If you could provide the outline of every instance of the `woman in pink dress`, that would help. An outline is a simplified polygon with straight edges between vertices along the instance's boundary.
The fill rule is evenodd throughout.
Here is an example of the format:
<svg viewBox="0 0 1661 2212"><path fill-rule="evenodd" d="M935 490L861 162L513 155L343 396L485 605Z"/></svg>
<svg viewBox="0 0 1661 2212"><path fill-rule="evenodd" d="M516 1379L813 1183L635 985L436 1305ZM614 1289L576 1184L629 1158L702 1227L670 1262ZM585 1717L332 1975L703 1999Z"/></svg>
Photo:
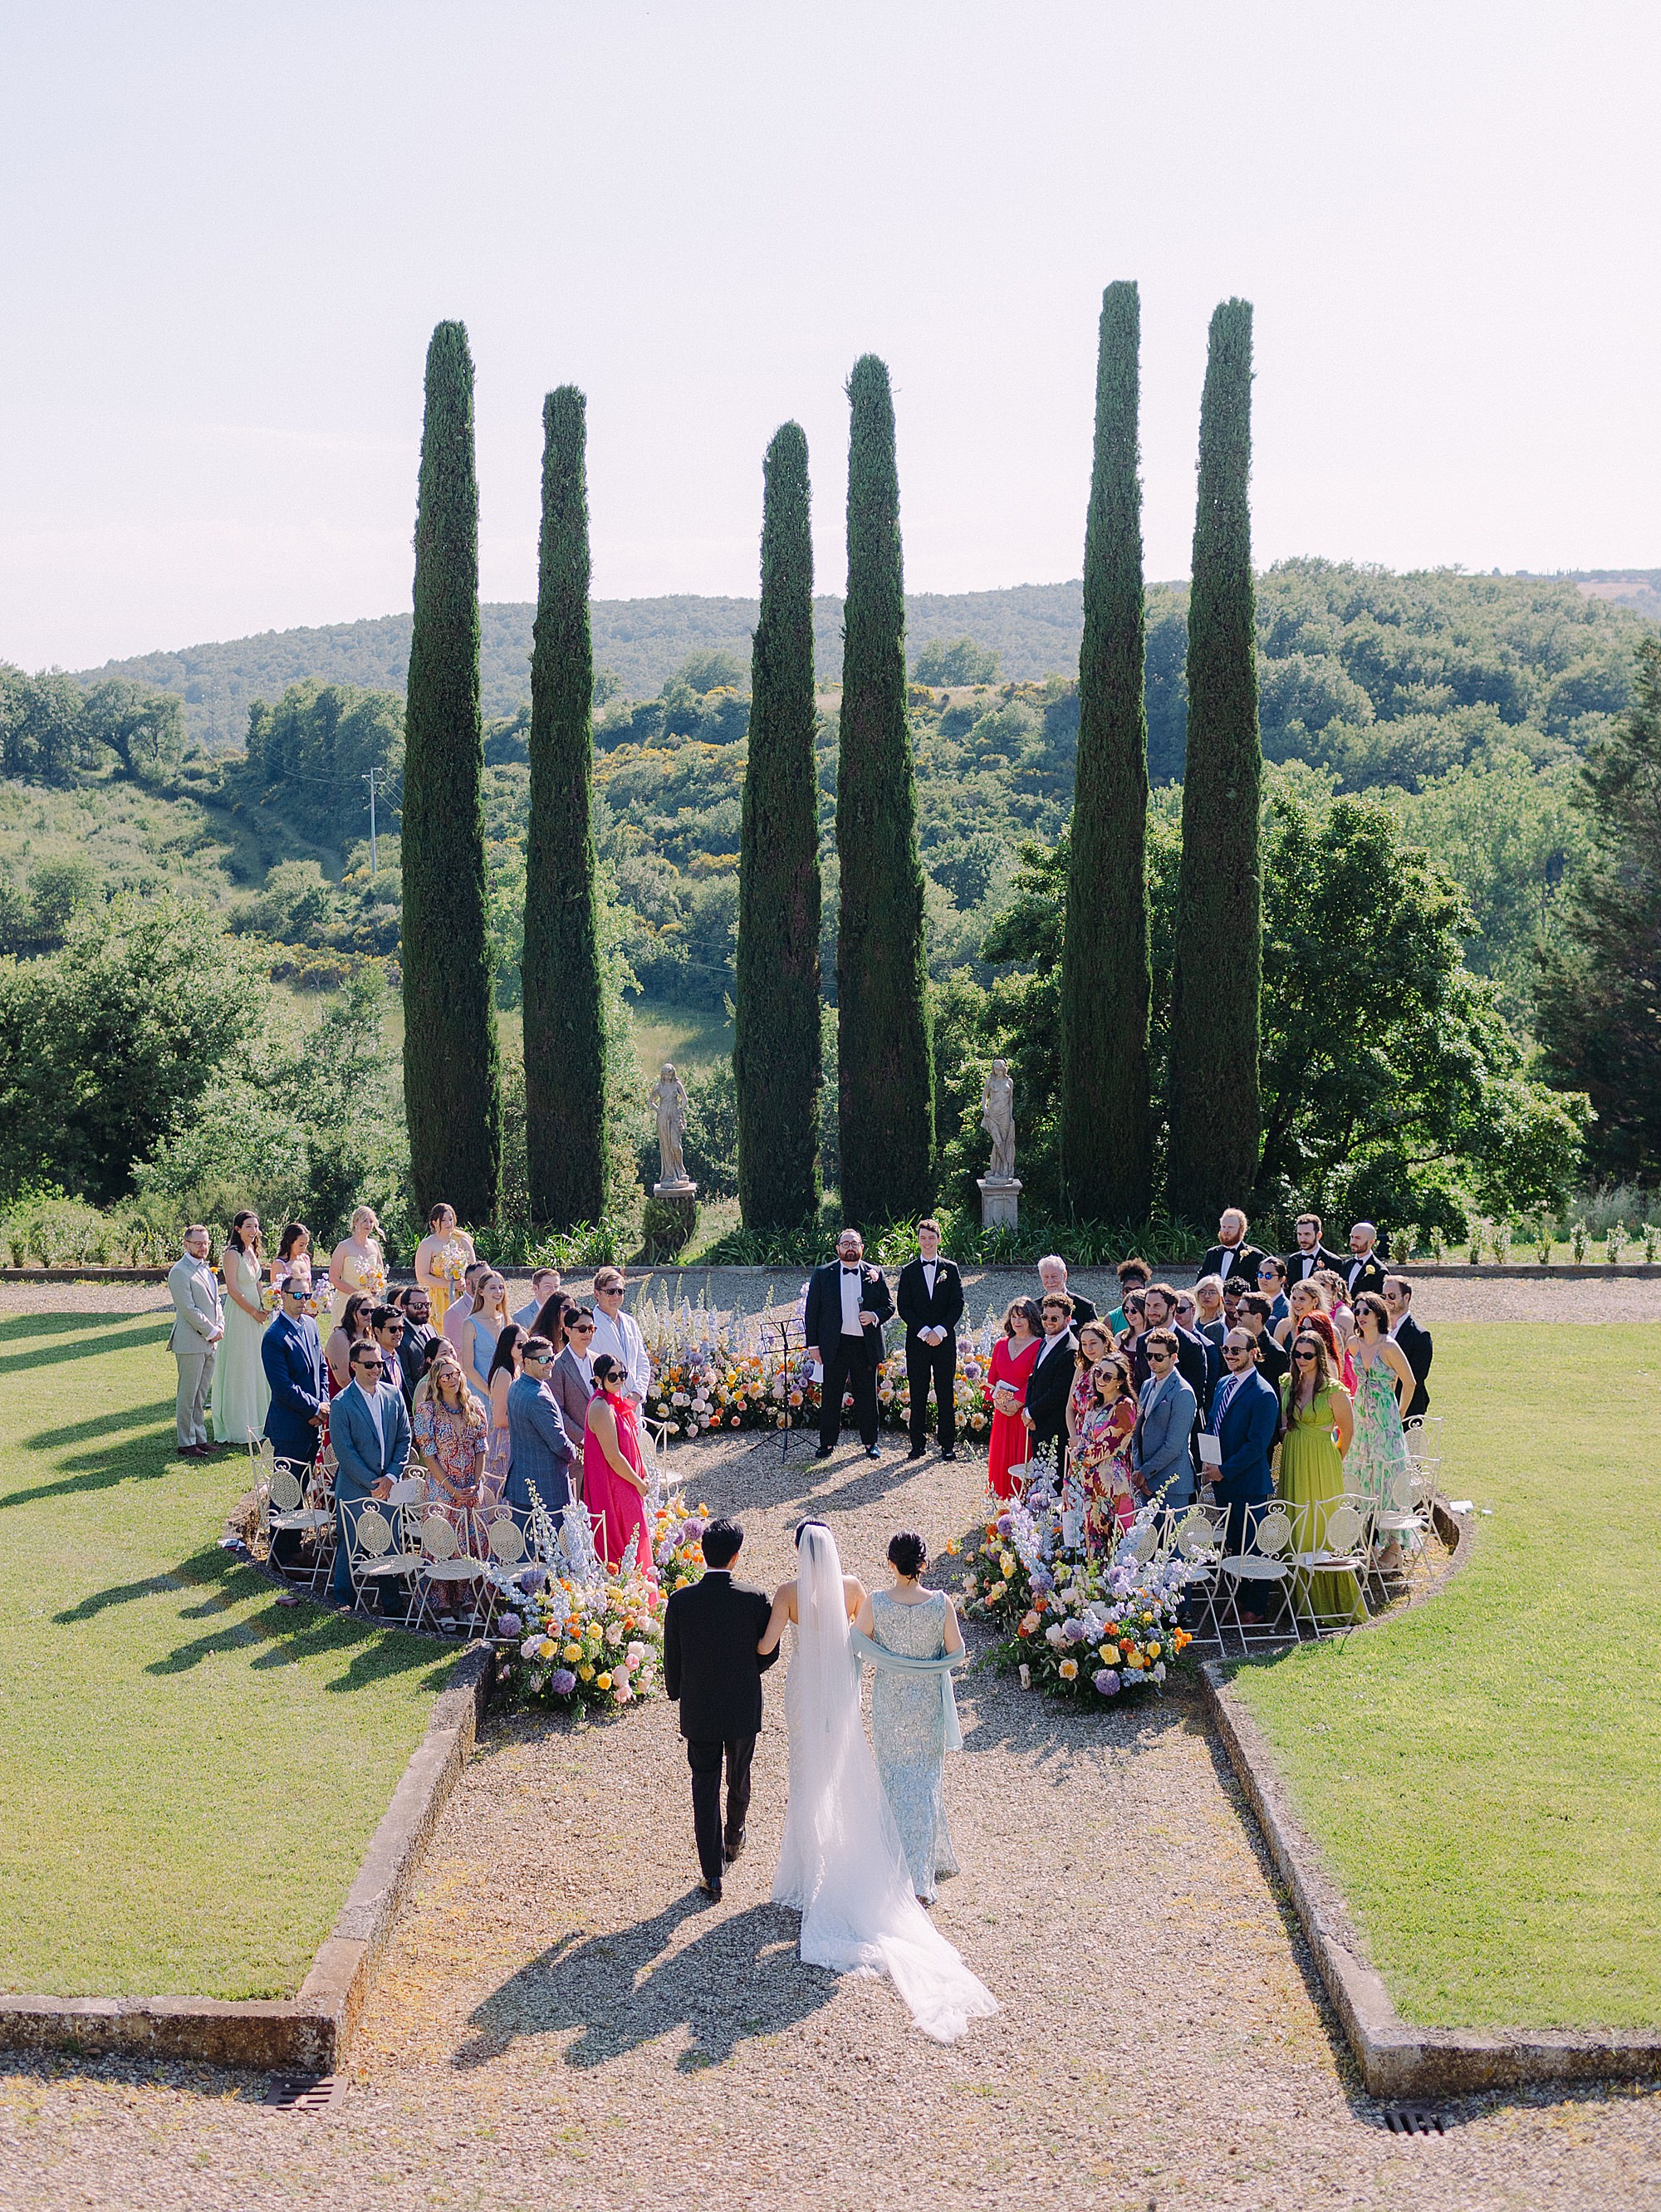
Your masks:
<svg viewBox="0 0 1661 2212"><path fill-rule="evenodd" d="M656 1575L644 1504L647 1488L634 1409L616 1386L627 1378L624 1369L610 1354L601 1353L593 1363L594 1395L589 1404L584 1439L583 1500L596 1523L596 1545L609 1571L639 1571L655 1582Z"/></svg>
<svg viewBox="0 0 1661 2212"><path fill-rule="evenodd" d="M1037 1360L1042 1334L1041 1315L1033 1298L1015 1299L1006 1310L1003 1335L993 1348L988 1375L987 1395L993 1409L990 1439L988 1479L993 1494L1004 1501L1016 1494L1017 1469L1023 1468L1030 1453L1028 1434L1021 1418L1028 1382Z"/></svg>

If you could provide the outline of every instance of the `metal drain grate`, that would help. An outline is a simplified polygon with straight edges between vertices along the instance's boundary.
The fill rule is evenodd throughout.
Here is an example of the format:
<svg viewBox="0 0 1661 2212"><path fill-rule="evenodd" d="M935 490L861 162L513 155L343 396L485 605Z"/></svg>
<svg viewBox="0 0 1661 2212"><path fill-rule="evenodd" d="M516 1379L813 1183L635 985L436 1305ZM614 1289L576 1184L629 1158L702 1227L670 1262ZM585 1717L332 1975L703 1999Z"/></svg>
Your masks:
<svg viewBox="0 0 1661 2212"><path fill-rule="evenodd" d="M302 2075L280 2075L273 2077L264 2101L268 2107L287 2113L308 2114L327 2110L345 2094L346 2077L330 2075L321 2076Z"/></svg>
<svg viewBox="0 0 1661 2212"><path fill-rule="evenodd" d="M1409 2106L1388 2106L1384 2108L1384 2118L1387 2128L1393 2133L1403 2136L1441 2136L1446 2132L1443 2117L1438 2112Z"/></svg>

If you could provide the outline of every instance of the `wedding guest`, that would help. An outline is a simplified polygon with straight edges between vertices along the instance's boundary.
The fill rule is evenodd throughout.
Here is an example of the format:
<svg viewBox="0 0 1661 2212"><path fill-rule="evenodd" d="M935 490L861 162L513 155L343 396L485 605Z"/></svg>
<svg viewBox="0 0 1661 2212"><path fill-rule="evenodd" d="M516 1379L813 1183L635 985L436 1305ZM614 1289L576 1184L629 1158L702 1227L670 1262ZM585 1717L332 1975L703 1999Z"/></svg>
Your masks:
<svg viewBox="0 0 1661 2212"><path fill-rule="evenodd" d="M273 1293L276 1291L291 1272L300 1275L309 1291L312 1280L312 1267L310 1231L303 1223L292 1220L286 1224L281 1234L276 1255L270 1262L269 1273Z"/></svg>
<svg viewBox="0 0 1661 2212"><path fill-rule="evenodd" d="M403 1389L401 1349L406 1327L403 1316L391 1304L385 1303L372 1308L368 1316L370 1334L379 1346L385 1357L383 1379Z"/></svg>
<svg viewBox="0 0 1661 2212"><path fill-rule="evenodd" d="M1108 1322L1116 1337L1122 1337L1127 1327L1128 1292L1143 1291L1152 1278L1152 1271L1148 1262L1138 1257L1131 1257L1119 1263L1115 1271L1119 1287L1119 1304L1108 1315Z"/></svg>
<svg viewBox="0 0 1661 2212"><path fill-rule="evenodd" d="M464 1266L460 1291L452 1295L442 1316L441 1330L466 1370L464 1334L475 1310L477 1285L491 1272L487 1263L474 1259Z"/></svg>
<svg viewBox="0 0 1661 2212"><path fill-rule="evenodd" d="M1294 1225L1296 1249L1285 1256L1284 1267L1287 1286L1303 1280L1320 1268L1336 1268L1341 1264L1340 1255L1326 1248L1322 1241L1323 1227L1320 1217L1312 1212L1299 1215Z"/></svg>
<svg viewBox="0 0 1661 2212"><path fill-rule="evenodd" d="M906 1328L905 1353L908 1392L911 1461L923 1457L926 1449L928 1401L931 1384L937 1407L937 1437L942 1460L954 1460L956 1435L955 1395L957 1353L956 1330L965 1306L961 1275L955 1263L942 1255L939 1222L929 1216L917 1224L918 1255L900 1269L896 1289L896 1310Z"/></svg>
<svg viewBox="0 0 1661 2212"><path fill-rule="evenodd" d="M1192 1334L1200 1334L1199 1318L1195 1298L1191 1293L1179 1287L1176 1293L1173 1311L1174 1320L1178 1326Z"/></svg>
<svg viewBox="0 0 1661 2212"><path fill-rule="evenodd" d="M1257 1291L1270 1300L1271 1322L1277 1322L1288 1316L1289 1310L1287 1297L1287 1275L1284 1263L1273 1255L1266 1255L1258 1271Z"/></svg>
<svg viewBox="0 0 1661 2212"><path fill-rule="evenodd" d="M1125 1293L1123 1309L1126 1325L1118 1341L1117 1348L1131 1359L1133 1375L1138 1391L1149 1376L1144 1346L1147 1324L1144 1296L1139 1290Z"/></svg>
<svg viewBox="0 0 1661 2212"><path fill-rule="evenodd" d="M609 1569L615 1573L627 1567L657 1580L644 1504L648 1487L640 1443L634 1404L625 1390L628 1376L614 1355L598 1352L594 1360L595 1393L588 1406L584 1442L583 1499L597 1525L597 1543Z"/></svg>
<svg viewBox="0 0 1661 2212"><path fill-rule="evenodd" d="M549 1376L549 1384L573 1446L579 1449L586 1424L587 1407L593 1393L595 1316L588 1308L571 1306L564 1310L564 1345L555 1356ZM581 1463L577 1464L574 1477L580 1496Z"/></svg>
<svg viewBox="0 0 1661 2212"><path fill-rule="evenodd" d="M1326 1316L1326 1299L1313 1275L1291 1283L1288 1294L1288 1315L1275 1329L1276 1339L1289 1349L1292 1339L1300 1325L1314 1315Z"/></svg>
<svg viewBox="0 0 1661 2212"><path fill-rule="evenodd" d="M1198 1413L1197 1396L1178 1366L1178 1341L1173 1330L1150 1327L1144 1340L1150 1377L1141 1389L1131 1460L1139 1494L1148 1501L1174 1509L1192 1504L1196 1492L1194 1466L1191 1455L1191 1437Z"/></svg>
<svg viewBox="0 0 1661 2212"><path fill-rule="evenodd" d="M1410 1401L1416 1382L1404 1352L1389 1334L1390 1315L1382 1295L1361 1291L1355 1297L1356 1346L1355 1350L1355 1438L1345 1465L1349 1487L1384 1513L1404 1513L1411 1505L1411 1474L1402 1410ZM1386 1571L1394 1571L1402 1563L1401 1537L1393 1534L1380 1550L1379 1565Z"/></svg>
<svg viewBox="0 0 1661 2212"><path fill-rule="evenodd" d="M414 1391L427 1370L427 1351L438 1334L430 1324L431 1312L429 1293L419 1285L405 1291L400 1305L404 1324L399 1351L400 1373L407 1406L413 1408Z"/></svg>
<svg viewBox="0 0 1661 2212"><path fill-rule="evenodd" d="M944 1807L942 1782L945 1747L944 1710L938 1676L876 1668L873 1675L871 1731L877 1771L894 1821L914 1892L924 1905L935 1900L938 1875L959 1871ZM895 1535L887 1549L894 1587L862 1596L854 1625L883 1649L912 1659L934 1659L962 1651L963 1642L953 1601L945 1592L924 1589L920 1579L927 1563L927 1547L920 1534L907 1531Z"/></svg>
<svg viewBox="0 0 1661 2212"><path fill-rule="evenodd" d="M1349 1257L1338 1265L1348 1296L1352 1298L1362 1291L1381 1292L1385 1272L1383 1258L1377 1249L1378 1230L1371 1222L1362 1221L1353 1225L1349 1237Z"/></svg>
<svg viewBox="0 0 1661 2212"><path fill-rule="evenodd" d="M1214 1499L1227 1509L1224 1551L1235 1557L1248 1547L1261 1510L1274 1492L1270 1458L1281 1419L1281 1396L1254 1364L1255 1341L1249 1331L1238 1326L1227 1334L1222 1349L1227 1369L1207 1418L1205 1431L1217 1440L1222 1461L1209 1469Z"/></svg>
<svg viewBox="0 0 1661 2212"><path fill-rule="evenodd" d="M474 1291L472 1312L464 1328L461 1351L462 1364L470 1389L488 1401L489 1393L488 1376L498 1340L510 1324L507 1312L506 1281L495 1272L488 1272L477 1280Z"/></svg>
<svg viewBox="0 0 1661 2212"><path fill-rule="evenodd" d="M1129 1361L1123 1353L1108 1352L1094 1363L1088 1376L1091 1398L1080 1423L1073 1463L1084 1500L1086 1548L1090 1553L1111 1552L1135 1515L1135 1493L1131 1471L1132 1446L1137 1419L1137 1406Z"/></svg>
<svg viewBox="0 0 1661 2212"><path fill-rule="evenodd" d="M543 1267L534 1270L530 1278L530 1295L526 1303L512 1313L512 1318L527 1334L534 1329L549 1300L561 1290L561 1279L559 1269Z"/></svg>
<svg viewBox="0 0 1661 2212"><path fill-rule="evenodd" d="M486 1376L486 1396L490 1415L485 1479L486 1502L494 1503L500 1498L506 1483L511 1455L509 1401L512 1386L520 1372L519 1348L524 1334L518 1324L510 1321L500 1332Z"/></svg>
<svg viewBox="0 0 1661 2212"><path fill-rule="evenodd" d="M1077 1342L1073 1383L1068 1397L1067 1437L1070 1450L1077 1445L1084 1414L1096 1401L1093 1376L1097 1363L1114 1353L1112 1334L1106 1322L1099 1319L1080 1324L1076 1331Z"/></svg>
<svg viewBox="0 0 1661 2212"><path fill-rule="evenodd" d="M1411 1312L1413 1286L1406 1278L1391 1274L1385 1278L1383 1297L1392 1323L1391 1333L1406 1357L1415 1379L1415 1389L1403 1410L1404 1421L1423 1421L1430 1408L1428 1380L1434 1352L1431 1333L1419 1323Z"/></svg>
<svg viewBox="0 0 1661 2212"><path fill-rule="evenodd" d="M526 1334L546 1336L553 1346L556 1358L566 1344L566 1327L568 1316L578 1310L578 1302L566 1291L560 1289L553 1292L537 1312Z"/></svg>
<svg viewBox="0 0 1661 2212"><path fill-rule="evenodd" d="M331 1593L343 1610L349 1610L352 1595L348 1534L349 1510L389 1496L391 1486L403 1477L411 1444L410 1422L399 1389L384 1379L385 1357L372 1338L351 1344L351 1382L331 1401L329 1430L336 1460L334 1489L336 1523L336 1547Z"/></svg>
<svg viewBox="0 0 1661 2212"><path fill-rule="evenodd" d="M361 1204L352 1214L349 1236L336 1246L330 1258L330 1274L335 1297L334 1318L336 1328L341 1322L348 1297L355 1291L367 1294L371 1308L381 1302L386 1287L387 1273L378 1218L372 1207Z"/></svg>
<svg viewBox="0 0 1661 2212"><path fill-rule="evenodd" d="M355 1292L348 1297L339 1319L326 1341L325 1352L332 1398L348 1388L351 1380L351 1355L354 1344L370 1340L373 1304L365 1294Z"/></svg>
<svg viewBox="0 0 1661 2212"><path fill-rule="evenodd" d="M1272 1331L1272 1309L1269 1298L1255 1292L1241 1299L1238 1324L1252 1340L1257 1367L1269 1382L1276 1388L1289 1367L1289 1352L1277 1340Z"/></svg>
<svg viewBox="0 0 1661 2212"><path fill-rule="evenodd" d="M1291 1512L1297 1551L1314 1553L1327 1547L1327 1516L1345 1494L1344 1457L1355 1433L1352 1402L1336 1374L1325 1335L1312 1327L1300 1328L1292 1341L1290 1373L1283 1384L1279 1495ZM1320 1620L1365 1618L1365 1607L1354 1578L1337 1572L1324 1571L1300 1577L1300 1601ZM1319 1316L1330 1332L1330 1318Z"/></svg>
<svg viewBox="0 0 1661 2212"><path fill-rule="evenodd" d="M468 1390L458 1360L447 1341L439 1335L433 1340L431 1364L419 1391L412 1423L415 1446L428 1486L429 1501L464 1537L464 1548L470 1550L474 1541L470 1516L480 1501L488 1436L488 1413ZM434 1583L435 1602L441 1626L455 1618L458 1584L449 1581Z"/></svg>
<svg viewBox="0 0 1661 2212"><path fill-rule="evenodd" d="M462 1294L467 1269L477 1258L471 1236L458 1228L454 1207L440 1200L429 1211L429 1231L415 1249L414 1269L418 1285L427 1292L434 1324L443 1326L450 1308Z"/></svg>
<svg viewBox="0 0 1661 2212"><path fill-rule="evenodd" d="M1023 1414L1028 1382L1037 1359L1043 1333L1042 1317L1037 1304L1030 1298L1019 1298L1010 1303L1003 1319L1003 1335L994 1346L989 1366L986 1395L992 1410L989 1443L989 1484L995 1496L1005 1501L1015 1495L1026 1474L1029 1447Z"/></svg>
<svg viewBox="0 0 1661 2212"><path fill-rule="evenodd" d="M1194 1326L1196 1332L1210 1335L1220 1343L1228 1326L1223 1304L1223 1285L1221 1278L1214 1273L1200 1276L1194 1287L1193 1297L1196 1317Z"/></svg>
<svg viewBox="0 0 1661 2212"><path fill-rule="evenodd" d="M314 1317L310 1281L290 1268L276 1291L279 1309L261 1340L261 1359L270 1393L264 1430L276 1457L310 1469L318 1457L330 1393L321 1341Z"/></svg>
<svg viewBox="0 0 1661 2212"><path fill-rule="evenodd" d="M1224 1210L1220 1217L1217 1242L1207 1251L1199 1271L1204 1274L1215 1273L1226 1285L1231 1274L1245 1275L1248 1289L1255 1283L1257 1268L1264 1256L1261 1249L1247 1241L1249 1221L1242 1210L1232 1207Z"/></svg>
<svg viewBox="0 0 1661 2212"><path fill-rule="evenodd" d="M533 1491L554 1516L561 1514L572 1498L572 1477L576 1452L549 1380L555 1356L548 1339L534 1334L522 1340L519 1349L521 1370L506 1390L506 1401L510 1441L506 1500L521 1511L529 1512Z"/></svg>
<svg viewBox="0 0 1661 2212"><path fill-rule="evenodd" d="M209 1407L216 1441L246 1447L257 1443L264 1432L269 1389L261 1359L261 1346L270 1317L263 1297L263 1246L258 1217L246 1209L234 1216L221 1258L225 1298L222 1307L223 1334L214 1366Z"/></svg>
<svg viewBox="0 0 1661 2212"><path fill-rule="evenodd" d="M1070 1291L1068 1265L1058 1255L1048 1255L1038 1262L1041 1307L1043 1296L1058 1295L1069 1297L1073 1324L1096 1318L1096 1307L1088 1297Z"/></svg>
<svg viewBox="0 0 1661 2212"><path fill-rule="evenodd" d="M892 1297L881 1271L864 1260L864 1239L857 1230L846 1227L838 1237L835 1260L815 1269L809 1281L803 1310L805 1357L821 1370L818 1457L828 1457L839 1440L845 1392L851 1395L862 1443L868 1458L880 1459L877 1373L882 1353L882 1324L893 1315ZM603 1317L597 1315L596 1354L607 1347Z"/></svg>
<svg viewBox="0 0 1661 2212"><path fill-rule="evenodd" d="M1241 1300L1253 1290L1251 1283L1243 1274L1233 1274L1224 1283L1222 1298L1225 1331L1237 1325Z"/></svg>
<svg viewBox="0 0 1661 2212"><path fill-rule="evenodd" d="M1325 1309L1331 1318L1340 1343L1346 1343L1353 1333L1353 1318L1350 1297L1343 1278L1337 1271L1318 1270L1307 1279L1321 1291Z"/></svg>
<svg viewBox="0 0 1661 2212"><path fill-rule="evenodd" d="M651 1364L638 1323L622 1309L626 1285L621 1270L604 1266L594 1276L593 1316L595 1322L593 1346L595 1354L609 1353L620 1370L619 1389L639 1412L651 1389Z"/></svg>
<svg viewBox="0 0 1661 2212"><path fill-rule="evenodd" d="M209 1264L209 1237L206 1226L195 1223L184 1232L182 1256L170 1269L167 1279L176 1316L167 1340L178 1368L176 1408L177 1456L197 1460L209 1456L206 1416L217 1351L225 1330L219 1287Z"/></svg>
<svg viewBox="0 0 1661 2212"><path fill-rule="evenodd" d="M1076 1343L1072 1327L1072 1299L1065 1293L1046 1292L1040 1302L1042 1338L1036 1359L1028 1376L1022 1418L1029 1431L1029 1456L1054 1453L1059 1476L1062 1439L1065 1434L1068 1400L1074 1375Z"/></svg>
<svg viewBox="0 0 1661 2212"><path fill-rule="evenodd" d="M1219 1373L1222 1364L1217 1346L1175 1324L1176 1291L1168 1283L1151 1284L1145 1294L1145 1306L1149 1331L1168 1329L1177 1345L1179 1370L1192 1390L1197 1408L1203 1413L1209 1402L1214 1358Z"/></svg>

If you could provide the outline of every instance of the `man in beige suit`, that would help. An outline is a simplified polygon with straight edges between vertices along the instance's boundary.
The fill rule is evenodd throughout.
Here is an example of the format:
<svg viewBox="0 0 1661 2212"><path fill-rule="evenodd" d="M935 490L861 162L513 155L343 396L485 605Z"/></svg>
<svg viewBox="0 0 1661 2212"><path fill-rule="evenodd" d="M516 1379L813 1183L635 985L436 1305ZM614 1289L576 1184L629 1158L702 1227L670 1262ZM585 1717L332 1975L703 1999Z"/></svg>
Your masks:
<svg viewBox="0 0 1661 2212"><path fill-rule="evenodd" d="M205 1416L218 1344L223 1334L223 1314L219 1286L209 1263L209 1232L201 1224L191 1224L184 1234L184 1255L173 1266L167 1279L176 1316L169 1340L179 1372L176 1413L179 1456L199 1460L209 1456Z"/></svg>

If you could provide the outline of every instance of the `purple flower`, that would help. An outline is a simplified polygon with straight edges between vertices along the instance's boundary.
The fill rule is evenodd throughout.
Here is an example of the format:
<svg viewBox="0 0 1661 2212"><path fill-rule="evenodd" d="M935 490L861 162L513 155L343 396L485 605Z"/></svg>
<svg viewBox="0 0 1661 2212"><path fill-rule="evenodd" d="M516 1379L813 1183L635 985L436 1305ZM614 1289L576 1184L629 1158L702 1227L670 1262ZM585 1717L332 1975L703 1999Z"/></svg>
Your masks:
<svg viewBox="0 0 1661 2212"><path fill-rule="evenodd" d="M1011 1534L1014 1526L1011 1517L1008 1512L999 1514L996 1526L1000 1535L1006 1538Z"/></svg>
<svg viewBox="0 0 1661 2212"><path fill-rule="evenodd" d="M1084 1622L1078 1619L1070 1619L1065 1623L1064 1633L1069 1642L1080 1643L1086 1640L1088 1632Z"/></svg>
<svg viewBox="0 0 1661 2212"><path fill-rule="evenodd" d="M561 1667L555 1671L549 1680L549 1689L555 1695L564 1696L569 1694L576 1686L576 1675L572 1669Z"/></svg>
<svg viewBox="0 0 1661 2212"><path fill-rule="evenodd" d="M519 1614L511 1612L506 1612L499 1616L497 1626L497 1634L503 1638L518 1638L523 1632L523 1623Z"/></svg>
<svg viewBox="0 0 1661 2212"><path fill-rule="evenodd" d="M1046 1570L1040 1567L1033 1569L1030 1577L1031 1586L1034 1590L1048 1594L1054 1591L1056 1586L1053 1577Z"/></svg>
<svg viewBox="0 0 1661 2212"><path fill-rule="evenodd" d="M1115 1671L1104 1668L1096 1672L1094 1677L1094 1684L1100 1693L1106 1697L1114 1695L1121 1688L1118 1674Z"/></svg>

